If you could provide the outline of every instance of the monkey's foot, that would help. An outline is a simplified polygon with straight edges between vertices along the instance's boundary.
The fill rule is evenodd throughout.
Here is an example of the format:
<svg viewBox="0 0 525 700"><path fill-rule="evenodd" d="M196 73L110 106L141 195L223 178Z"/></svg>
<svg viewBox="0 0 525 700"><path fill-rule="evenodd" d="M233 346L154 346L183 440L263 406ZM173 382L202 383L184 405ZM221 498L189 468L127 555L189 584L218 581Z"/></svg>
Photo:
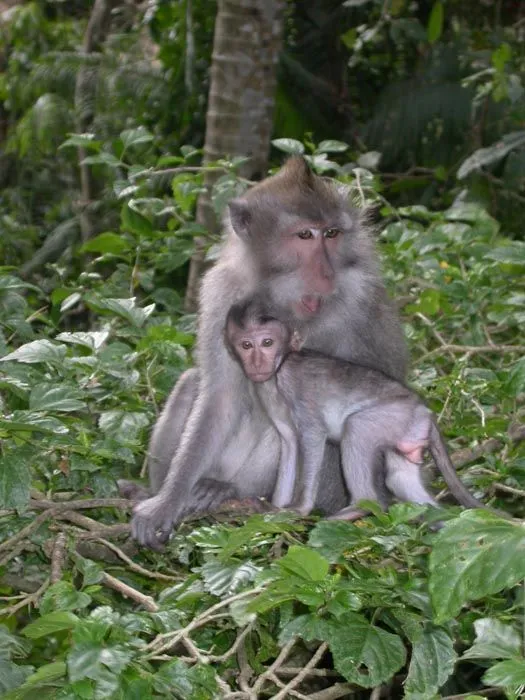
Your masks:
<svg viewBox="0 0 525 700"><path fill-rule="evenodd" d="M333 514L327 517L327 519L332 520L339 520L354 521L362 518L369 514L369 512L354 506L348 506Z"/></svg>

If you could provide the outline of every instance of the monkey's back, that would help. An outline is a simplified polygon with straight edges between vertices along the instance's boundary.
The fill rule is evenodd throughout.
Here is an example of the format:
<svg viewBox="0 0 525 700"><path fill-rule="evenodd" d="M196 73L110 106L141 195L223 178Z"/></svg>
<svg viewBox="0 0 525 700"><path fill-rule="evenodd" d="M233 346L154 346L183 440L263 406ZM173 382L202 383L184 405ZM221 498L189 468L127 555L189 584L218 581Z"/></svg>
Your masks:
<svg viewBox="0 0 525 700"><path fill-rule="evenodd" d="M417 394L401 383L378 370L323 355L314 351L304 350L291 353L287 356L277 374L277 387L301 423L301 416L304 415L322 422L331 439L339 440L345 420L351 415L389 402L410 400L417 404L421 402Z"/></svg>

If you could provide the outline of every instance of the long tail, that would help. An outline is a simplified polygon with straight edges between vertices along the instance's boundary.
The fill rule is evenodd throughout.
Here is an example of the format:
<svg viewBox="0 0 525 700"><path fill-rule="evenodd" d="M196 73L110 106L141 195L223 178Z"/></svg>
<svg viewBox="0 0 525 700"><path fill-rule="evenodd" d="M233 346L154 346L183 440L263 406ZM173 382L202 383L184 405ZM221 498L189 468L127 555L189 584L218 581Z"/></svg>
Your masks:
<svg viewBox="0 0 525 700"><path fill-rule="evenodd" d="M487 508L482 502L475 498L461 482L451 461L443 438L434 419L432 419L430 432L429 449L435 463L442 475L450 490L459 503L469 508Z"/></svg>

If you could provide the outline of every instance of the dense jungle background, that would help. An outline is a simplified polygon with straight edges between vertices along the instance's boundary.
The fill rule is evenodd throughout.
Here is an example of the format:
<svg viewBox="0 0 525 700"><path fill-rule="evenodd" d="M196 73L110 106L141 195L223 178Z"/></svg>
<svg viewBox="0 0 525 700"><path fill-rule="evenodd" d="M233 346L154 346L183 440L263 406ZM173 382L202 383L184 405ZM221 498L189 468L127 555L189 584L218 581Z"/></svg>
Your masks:
<svg viewBox="0 0 525 700"><path fill-rule="evenodd" d="M525 4L519 0L215 0L0 0L0 697L11 700L272 698L351 699L525 698L525 240ZM512 517L455 507L438 479L433 482L442 510L400 503L353 524L291 515L223 511L183 523L161 554L139 549L129 538L130 503L117 495L116 478L144 478L147 438L171 387L191 361L196 329L198 279L220 246L220 221L227 201L279 166L289 153L303 153L315 171L351 185L357 207L369 207L385 277L400 310L412 358L410 381L437 415L461 479L477 497Z"/></svg>

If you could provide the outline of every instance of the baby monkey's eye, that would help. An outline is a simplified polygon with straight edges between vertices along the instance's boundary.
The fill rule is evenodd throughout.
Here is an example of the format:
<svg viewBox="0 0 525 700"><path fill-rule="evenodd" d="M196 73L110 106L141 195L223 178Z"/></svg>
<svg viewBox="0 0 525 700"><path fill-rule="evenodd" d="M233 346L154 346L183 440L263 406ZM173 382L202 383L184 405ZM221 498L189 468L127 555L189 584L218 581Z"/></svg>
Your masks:
<svg viewBox="0 0 525 700"><path fill-rule="evenodd" d="M332 227L333 228L329 228L324 231L324 237L327 238L334 238L340 235L342 233L341 232L338 228Z"/></svg>
<svg viewBox="0 0 525 700"><path fill-rule="evenodd" d="M313 234L311 230L307 229L300 231L297 234L298 237L304 240L313 238Z"/></svg>
<svg viewBox="0 0 525 700"><path fill-rule="evenodd" d="M272 346L274 341L271 338L267 338L263 340L262 344L264 347L268 347Z"/></svg>
<svg viewBox="0 0 525 700"><path fill-rule="evenodd" d="M251 342L249 341L243 341L241 345L244 350L247 350L252 348L253 346Z"/></svg>

